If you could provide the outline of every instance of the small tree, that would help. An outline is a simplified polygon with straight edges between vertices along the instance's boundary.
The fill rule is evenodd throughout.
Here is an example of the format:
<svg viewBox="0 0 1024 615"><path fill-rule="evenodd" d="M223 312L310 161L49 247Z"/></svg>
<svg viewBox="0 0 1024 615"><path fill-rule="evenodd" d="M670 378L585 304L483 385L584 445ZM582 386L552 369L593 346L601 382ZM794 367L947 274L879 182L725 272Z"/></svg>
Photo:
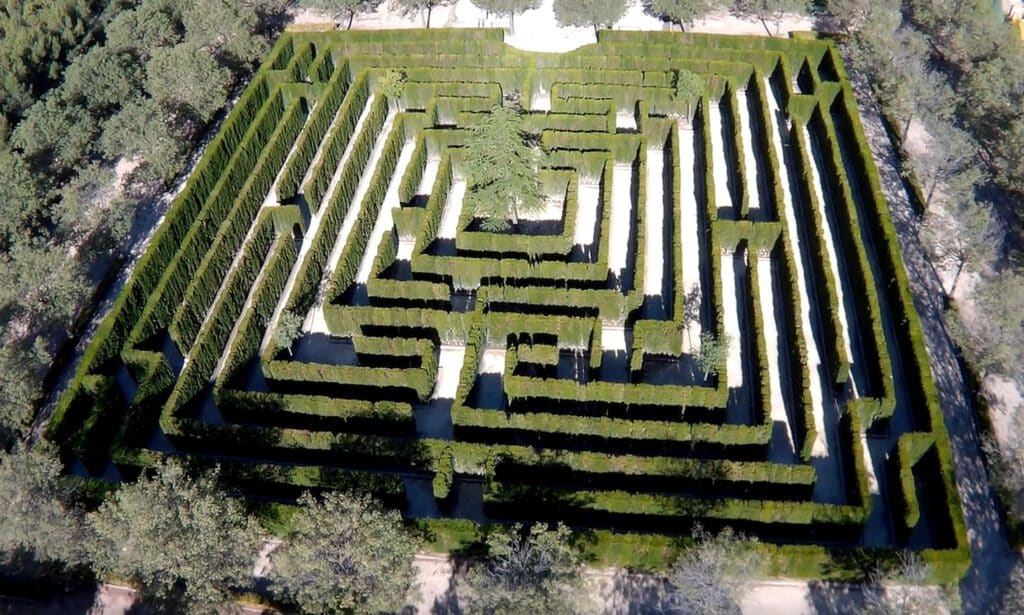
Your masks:
<svg viewBox="0 0 1024 615"><path fill-rule="evenodd" d="M510 29L514 34L515 27L514 20L514 16L523 12L541 7L541 0L472 0L472 4L485 11L500 16L505 16L509 17Z"/></svg>
<svg viewBox="0 0 1024 615"><path fill-rule="evenodd" d="M693 532L694 544L677 559L668 576L667 604L669 612L688 613L699 613L703 615L736 615L740 613L739 603L744 593L746 585L753 576L756 560L743 551L740 541L746 539L727 528L717 535L713 536L698 525Z"/></svg>
<svg viewBox="0 0 1024 615"><path fill-rule="evenodd" d="M136 580L141 584L143 597L174 611L209 612L230 601L229 588L243 584L249 576L259 541L255 525L237 500L218 489L215 474L190 478L185 468L176 462L168 462L157 467L154 477L142 476L137 483L124 485L95 512L89 515L89 523L97 538L87 545L98 573Z"/></svg>
<svg viewBox="0 0 1024 615"><path fill-rule="evenodd" d="M298 501L301 507L292 520L293 530L281 547L272 553L272 586L309 613L350 612L396 612L404 605L414 584L415 573L411 563L418 543L404 528L401 516L397 511L387 511L369 497L333 492L317 498L307 493Z"/></svg>
<svg viewBox="0 0 1024 615"><path fill-rule="evenodd" d="M975 317L966 322L956 311L948 321L953 337L969 359L984 376L990 373L999 373L1012 378L1024 373L1024 275L1011 271L1003 271L993 279L983 280L976 288L973 299Z"/></svg>
<svg viewBox="0 0 1024 615"><path fill-rule="evenodd" d="M86 535L82 512L71 504L71 492L63 486L62 464L53 451L42 445L30 450L22 448L10 453L0 452L0 563L5 554L21 549L31 552L37 561L61 562L69 567L84 563L86 559L83 543Z"/></svg>
<svg viewBox="0 0 1024 615"><path fill-rule="evenodd" d="M450 6L455 4L456 0L391 0L391 6L395 9L407 15L415 15L425 10L425 28L430 29L432 12L436 7Z"/></svg>
<svg viewBox="0 0 1024 615"><path fill-rule="evenodd" d="M673 102L680 104L685 103L686 107L686 118L688 122L692 116L692 104L704 94L706 87L704 80L698 75L686 69L673 69Z"/></svg>
<svg viewBox="0 0 1024 615"><path fill-rule="evenodd" d="M376 88L379 94L387 99L390 108L395 109L400 108L401 102L401 98L404 92L404 88L406 81L406 76L403 71L392 69L388 69L380 78Z"/></svg>
<svg viewBox="0 0 1024 615"><path fill-rule="evenodd" d="M286 349L291 357L292 355L292 347L295 341L302 337L302 332L303 318L294 312L288 311L283 311L280 316L277 327L274 332L273 339L276 349Z"/></svg>
<svg viewBox="0 0 1024 615"><path fill-rule="evenodd" d="M671 22L679 26L683 30L690 26L692 22L724 6L724 0L651 0L647 8L649 13L657 17Z"/></svg>
<svg viewBox="0 0 1024 615"><path fill-rule="evenodd" d="M561 26L593 27L595 34L600 26L611 27L623 17L632 3L627 0L554 0L553 7L556 19Z"/></svg>
<svg viewBox="0 0 1024 615"><path fill-rule="evenodd" d="M1005 442L1000 442L991 435L984 438L982 443L992 483L1012 515L1019 521L1024 519L1024 404L1011 411L1010 421L1005 436ZM1006 611L1010 612L1024 612L1024 611Z"/></svg>
<svg viewBox="0 0 1024 615"><path fill-rule="evenodd" d="M346 30L350 30L356 14L373 10L380 2L380 0L300 0L300 6L327 14L332 18L339 21L343 19L347 20Z"/></svg>
<svg viewBox="0 0 1024 615"><path fill-rule="evenodd" d="M951 612L951 599L942 586L928 585L932 569L916 554L909 552L900 552L896 567L886 569L879 569L873 572L864 593L865 612L871 615L937 615Z"/></svg>
<svg viewBox="0 0 1024 615"><path fill-rule="evenodd" d="M560 523L554 531L538 523L526 530L518 524L511 528L493 531L487 538L488 559L471 566L466 575L467 597L473 611L488 614L519 614L523 615L573 613L577 602L582 581L580 552L570 543L571 531Z"/></svg>
<svg viewBox="0 0 1024 615"><path fill-rule="evenodd" d="M468 186L466 202L476 216L482 218L484 228L493 231L502 231L518 224L519 215L543 211L544 203L538 172L540 154L538 149L530 145L522 127L522 117L519 110L496 106L491 112L466 140L463 150L463 157Z"/></svg>
<svg viewBox="0 0 1024 615"><path fill-rule="evenodd" d="M930 205L938 187L942 185L942 192L947 199L959 199L964 197L982 177L981 167L976 163L979 146L968 133L945 122L932 122L927 125L930 138L926 151L917 153L910 158L914 170L923 188L926 208Z"/></svg>
<svg viewBox="0 0 1024 615"><path fill-rule="evenodd" d="M921 239L935 266L955 270L950 288L945 291L948 297L954 295L962 273L968 267L978 270L995 258L1002 243L1002 234L992 217L990 205L977 203L972 197L960 204L945 211L927 211L921 229Z"/></svg>
<svg viewBox="0 0 1024 615"><path fill-rule="evenodd" d="M727 360L730 347L732 341L730 336L726 334L719 338L710 332L703 332L701 335L701 345L698 360L700 367L704 372L705 379L715 374L717 376L725 365Z"/></svg>
<svg viewBox="0 0 1024 615"><path fill-rule="evenodd" d="M805 0L734 0L733 5L735 11L741 14L751 15L760 21L769 37L778 34L782 18L788 13L806 13L809 3ZM774 35L768 24L773 24L775 28Z"/></svg>

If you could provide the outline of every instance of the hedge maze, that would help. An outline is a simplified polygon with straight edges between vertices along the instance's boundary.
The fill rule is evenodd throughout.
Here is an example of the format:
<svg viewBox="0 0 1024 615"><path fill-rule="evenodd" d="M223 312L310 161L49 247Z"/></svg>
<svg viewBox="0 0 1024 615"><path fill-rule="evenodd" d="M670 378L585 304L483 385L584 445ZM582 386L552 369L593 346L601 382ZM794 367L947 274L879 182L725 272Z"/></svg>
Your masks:
<svg viewBox="0 0 1024 615"><path fill-rule="evenodd" d="M220 467L241 492L255 498L287 501L306 489L365 488L418 520L440 541L456 542L477 524L561 519L580 531L602 562L660 567L694 522L756 536L765 574L850 578L864 559L913 548L932 564L938 581L956 579L970 561L946 432L907 279L844 68L833 45L820 41L605 31L597 44L563 55L521 53L504 45L501 30L287 34L280 40L208 148L97 334L48 428L73 471L118 480L169 454ZM540 176L549 206L508 233L485 232L464 203L461 143L486 113L516 95L545 157ZM681 69L699 74L707 87L698 100L676 100L673 85ZM287 313L303 318L302 336L289 347L275 333ZM398 101L376 90L387 70L400 70L405 80ZM701 343L726 343L726 359L703 369Z"/></svg>

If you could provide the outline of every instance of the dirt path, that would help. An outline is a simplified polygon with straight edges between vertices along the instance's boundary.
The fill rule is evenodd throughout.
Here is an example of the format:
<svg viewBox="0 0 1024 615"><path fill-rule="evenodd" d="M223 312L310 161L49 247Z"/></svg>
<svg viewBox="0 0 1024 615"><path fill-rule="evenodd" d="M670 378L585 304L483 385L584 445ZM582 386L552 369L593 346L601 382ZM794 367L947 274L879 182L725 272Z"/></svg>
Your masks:
<svg viewBox="0 0 1024 615"><path fill-rule="evenodd" d="M973 564L960 586L964 613L996 613L1010 570L1018 557L1008 545L1006 531L984 467L973 409L965 382L943 319L942 287L917 238L917 219L900 177L900 166L881 120L879 112L862 79L853 74L855 89L867 139L879 169L879 174L899 240L905 266L909 276L916 307L920 316L950 439L957 483L966 522Z"/></svg>

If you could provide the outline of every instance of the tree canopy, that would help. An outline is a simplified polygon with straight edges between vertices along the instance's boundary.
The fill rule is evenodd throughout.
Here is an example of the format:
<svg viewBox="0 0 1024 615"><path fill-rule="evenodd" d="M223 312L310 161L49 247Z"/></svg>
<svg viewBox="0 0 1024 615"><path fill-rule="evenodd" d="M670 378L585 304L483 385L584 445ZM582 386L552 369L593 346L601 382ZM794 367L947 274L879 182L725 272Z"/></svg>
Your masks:
<svg viewBox="0 0 1024 615"><path fill-rule="evenodd" d="M545 205L538 173L540 154L537 148L530 145L523 130L522 116L517 110L496 105L466 140L463 152L465 171L468 184L466 202L477 217L482 218L484 229L495 231L508 230L510 221L513 226L518 224L519 216L543 210Z"/></svg>
<svg viewBox="0 0 1024 615"><path fill-rule="evenodd" d="M359 612L395 612L405 605L414 586L415 574L412 563L417 543L404 527L398 511L384 509L369 497L333 492L318 498L306 493L299 501L301 507L292 519L293 530L272 554L272 585L275 590L296 603L305 613Z"/></svg>
<svg viewBox="0 0 1024 615"><path fill-rule="evenodd" d="M518 524L511 527L492 531L487 539L488 555L486 559L470 566L465 578L468 601L474 613L522 615L573 613L578 606L582 580L580 551L571 544L571 531L561 523L553 530L540 523L527 529Z"/></svg>
<svg viewBox="0 0 1024 615"><path fill-rule="evenodd" d="M30 450L22 448L10 453L0 452L0 558L16 549L30 551L37 560L61 562L70 567L85 563L86 554L83 548L85 533L82 512L71 504L70 492L63 487L61 462L51 450L42 445Z"/></svg>
<svg viewBox="0 0 1024 615"><path fill-rule="evenodd" d="M662 19L668 20L684 29L689 26L695 21L716 10L724 7L726 0L652 0L648 7L650 13Z"/></svg>
<svg viewBox="0 0 1024 615"><path fill-rule="evenodd" d="M740 611L739 604L745 591L745 585L752 578L755 562L751 560L749 552L744 551L740 542L745 539L727 528L717 535L712 535L698 526L693 531L694 543L676 560L668 575L669 584L667 599L670 612L687 613L700 613L704 615L738 615Z"/></svg>
<svg viewBox="0 0 1024 615"><path fill-rule="evenodd" d="M123 485L96 511L89 514L89 523L96 536L88 547L98 573L133 579L142 584L144 598L157 604L192 612L211 612L229 599L228 591L243 582L250 574L259 543L255 525L235 499L227 496L218 488L215 475L202 475L193 478L183 466L176 462L168 462L157 467L154 476L142 476L136 483Z"/></svg>
<svg viewBox="0 0 1024 615"><path fill-rule="evenodd" d="M621 0L555 0L553 6L556 19L561 26L592 27L596 32L599 27L610 27L620 20L626 14L630 4Z"/></svg>

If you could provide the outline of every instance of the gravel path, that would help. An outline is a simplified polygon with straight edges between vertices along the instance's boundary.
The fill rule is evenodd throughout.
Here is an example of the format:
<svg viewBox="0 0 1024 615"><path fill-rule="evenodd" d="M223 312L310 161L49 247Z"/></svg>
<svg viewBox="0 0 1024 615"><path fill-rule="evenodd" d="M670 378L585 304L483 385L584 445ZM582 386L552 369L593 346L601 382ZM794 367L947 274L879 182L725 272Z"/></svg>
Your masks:
<svg viewBox="0 0 1024 615"><path fill-rule="evenodd" d="M902 254L923 328L951 444L956 480L964 511L973 563L960 588L964 614L997 613L1010 570L1018 558L1008 544L1006 531L984 467L972 404L943 317L942 288L917 238L918 221L906 193L900 174L900 165L880 118L879 111L860 76L852 75L868 143L873 153L899 239Z"/></svg>

